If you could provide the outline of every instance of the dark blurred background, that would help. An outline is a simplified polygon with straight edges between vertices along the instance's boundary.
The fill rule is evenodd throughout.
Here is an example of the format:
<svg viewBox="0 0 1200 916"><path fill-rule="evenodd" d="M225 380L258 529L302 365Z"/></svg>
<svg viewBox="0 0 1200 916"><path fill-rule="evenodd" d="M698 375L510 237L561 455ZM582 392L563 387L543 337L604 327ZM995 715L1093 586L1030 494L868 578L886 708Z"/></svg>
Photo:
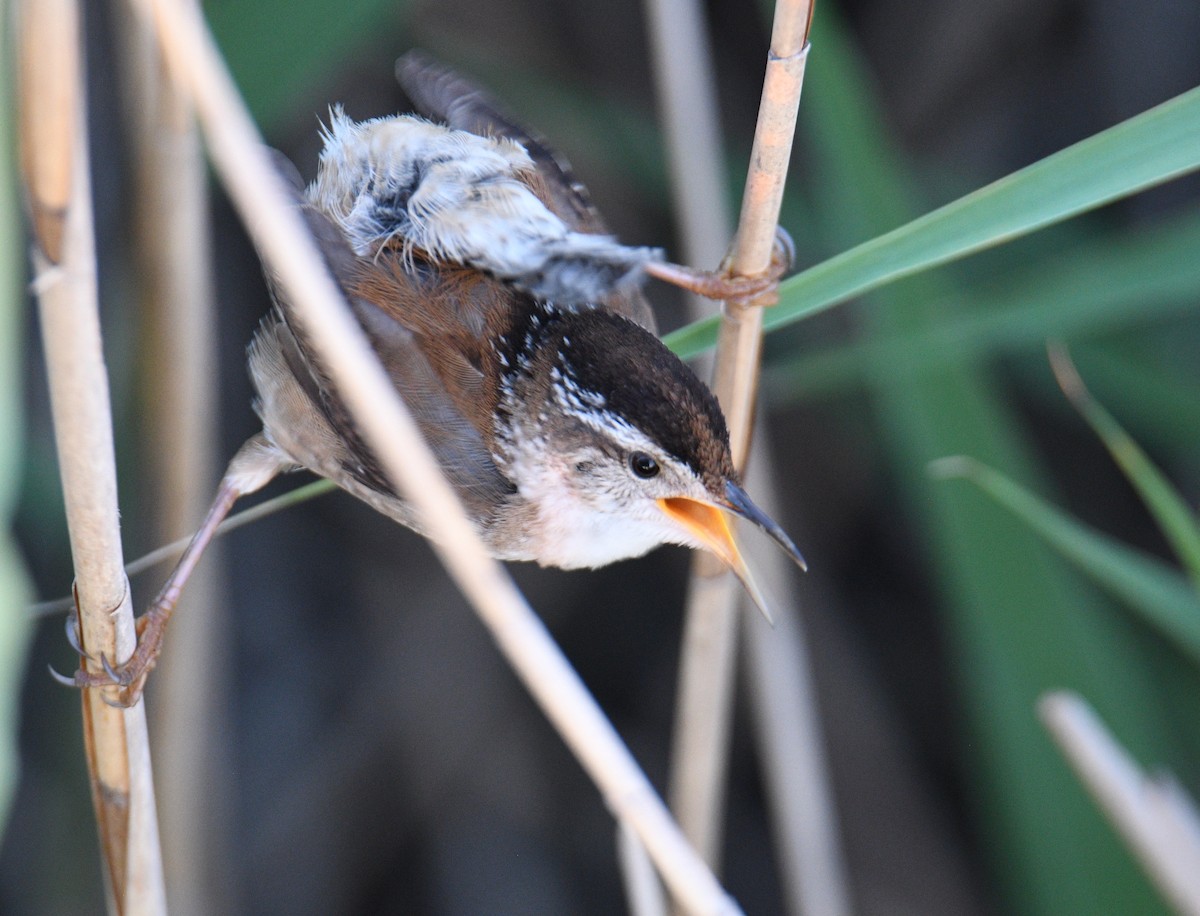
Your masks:
<svg viewBox="0 0 1200 916"><path fill-rule="evenodd" d="M944 424L969 451L974 428L997 437L1056 503L1122 540L1169 558L1162 538L1107 454L1053 386L1039 340L995 335L888 350L904 331L883 317L942 303L922 320L944 326L982 304L1052 293L1070 265L1102 264L1142 238L1195 236L1197 181L1182 180L897 289L805 320L768 340L764 420L773 432L785 524L813 569L793 582L807 630L855 911L882 914L1161 912L1162 906L1040 733L1031 700L1049 687L1104 685L1097 701L1147 763L1169 765L1194 792L1200 784L1194 670L1164 641L1002 518L982 537L983 553L964 561L955 523L994 524L985 503L947 524L937 487L921 470ZM216 758L197 762L211 782L212 900L220 913L600 914L624 911L611 820L594 788L521 687L422 540L339 492L230 534L221 555L224 651ZM798 242L801 269L888 228L894 205L844 197L888 178L917 215L1200 84L1200 6L1180 0L921 0L821 3L784 220ZM213 0L204 6L267 139L313 178L320 122L335 102L356 119L395 112L404 103L391 73L398 54L420 46L485 82L566 154L623 241L677 251L642 8L631 2ZM589 574L513 568L514 575L654 781L665 780L688 557L668 550ZM101 913L104 903L80 739L78 699L44 674L74 665L58 618L41 622L28 651L19 725L22 775L0 854L0 913ZM112 3L87 4L88 69L102 305L114 398L127 558L156 547L142 417L155 385L140 355L129 209L131 177ZM1186 287L1148 303L1132 297L1094 318L1082 306L1068 336L1085 377L1195 506L1199 496L1200 288ZM243 350L269 303L255 253L221 191L212 192L219 359L220 464L256 429ZM25 446L15 531L39 598L63 595L72 581L35 320L29 318L24 349ZM751 4L709 2L731 202L740 194L767 48L769 13ZM752 735L743 709L735 729L724 882L750 914L784 911ZM1030 607L1030 581L1012 581L1014 608L991 602L972 565L1009 555L1057 601ZM836 151L840 105L887 142ZM666 330L683 321L679 302L660 286L650 290ZM135 606L145 605L166 572L159 569L134 580Z"/></svg>

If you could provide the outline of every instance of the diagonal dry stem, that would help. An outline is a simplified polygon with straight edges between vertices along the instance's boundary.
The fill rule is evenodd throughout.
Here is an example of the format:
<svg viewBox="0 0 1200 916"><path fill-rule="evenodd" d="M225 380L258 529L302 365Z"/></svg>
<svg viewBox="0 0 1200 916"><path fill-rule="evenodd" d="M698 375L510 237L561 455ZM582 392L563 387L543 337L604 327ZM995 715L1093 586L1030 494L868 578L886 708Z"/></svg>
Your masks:
<svg viewBox="0 0 1200 916"><path fill-rule="evenodd" d="M171 71L192 97L215 166L262 253L278 277L364 435L389 476L426 522L439 557L476 608L527 687L602 791L609 807L637 833L677 900L693 913L735 913L738 909L685 839L623 744L502 568L488 555L415 426L342 300L269 158L196 8L171 0L142 0L139 7L151 15Z"/></svg>
<svg viewBox="0 0 1200 916"><path fill-rule="evenodd" d="M49 381L54 428L75 571L80 644L91 655L86 664L98 673L100 656L118 660L129 656L135 641L128 585L123 568L117 507L116 474L107 376L103 360L95 278L95 259L80 56L79 10L74 0L30 0L22 5L19 35L22 162L34 229L35 281ZM121 710L105 705L101 691L87 691L82 696L85 744L111 914L153 914L165 912L161 867L144 706Z"/></svg>

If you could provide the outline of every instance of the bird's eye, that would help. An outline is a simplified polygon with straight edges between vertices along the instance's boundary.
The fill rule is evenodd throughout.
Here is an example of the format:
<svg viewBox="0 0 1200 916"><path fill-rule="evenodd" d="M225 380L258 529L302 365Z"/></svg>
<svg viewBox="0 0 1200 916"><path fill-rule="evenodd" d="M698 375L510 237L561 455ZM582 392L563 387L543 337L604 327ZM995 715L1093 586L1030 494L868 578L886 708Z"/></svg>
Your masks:
<svg viewBox="0 0 1200 916"><path fill-rule="evenodd" d="M635 475L641 478L646 479L652 478L658 474L660 470L660 466L656 460L650 455L641 451L630 454L629 463L630 468Z"/></svg>

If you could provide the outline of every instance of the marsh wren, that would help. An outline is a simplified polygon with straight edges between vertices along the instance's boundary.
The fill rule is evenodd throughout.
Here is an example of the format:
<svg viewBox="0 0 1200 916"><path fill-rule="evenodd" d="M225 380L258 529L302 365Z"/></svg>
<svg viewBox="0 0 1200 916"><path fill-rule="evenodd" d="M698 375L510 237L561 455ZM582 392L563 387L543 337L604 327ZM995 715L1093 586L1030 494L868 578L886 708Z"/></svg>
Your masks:
<svg viewBox="0 0 1200 916"><path fill-rule="evenodd" d="M602 566L671 543L710 550L727 563L764 607L729 526L729 514L750 520L804 565L787 535L747 497L733 463L724 416L709 389L660 342L639 284L646 272L712 295L755 295L769 290L783 268L764 280L731 280L660 263L656 250L624 246L610 236L581 184L549 148L510 119L484 92L432 60L414 53L399 60L397 76L422 116L402 115L355 123L336 108L325 132L317 179L297 200L335 281L493 556L570 569ZM164 626L199 555L238 497L257 490L282 471L303 467L322 476L399 522L422 533L422 519L396 492L362 439L282 293L273 286L275 305L249 347L249 365L264 430L244 444L230 464L208 515L154 604L138 621L139 645L129 661L98 676L80 670L70 682L80 686L121 686L120 703L134 703L159 653Z"/></svg>

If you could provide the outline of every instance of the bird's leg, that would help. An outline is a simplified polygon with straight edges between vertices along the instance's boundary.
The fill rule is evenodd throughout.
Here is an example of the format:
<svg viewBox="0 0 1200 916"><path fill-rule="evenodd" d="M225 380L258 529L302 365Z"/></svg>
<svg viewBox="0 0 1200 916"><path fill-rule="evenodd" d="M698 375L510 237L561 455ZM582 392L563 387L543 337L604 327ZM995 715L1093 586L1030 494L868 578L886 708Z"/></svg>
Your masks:
<svg viewBox="0 0 1200 916"><path fill-rule="evenodd" d="M107 658L101 657L102 673L93 673L81 667L72 678L57 677L67 684L80 687L122 687L113 705L134 706L140 697L148 675L155 665L161 649L165 629L185 585L220 524L240 497L258 490L293 463L260 434L245 442L231 461L221 481L215 498L204 520L153 603L135 622L138 641L134 653L123 663L114 667ZM79 650L78 635L69 634L69 641Z"/></svg>
<svg viewBox="0 0 1200 916"><path fill-rule="evenodd" d="M644 266L645 272L654 277L710 299L729 301L751 302L767 306L776 304L779 298L778 291L779 282L792 266L795 254L794 242L782 227L777 227L775 242L769 267L764 275L752 277L735 276L728 273L724 265L716 271L706 271L670 263L650 262Z"/></svg>

